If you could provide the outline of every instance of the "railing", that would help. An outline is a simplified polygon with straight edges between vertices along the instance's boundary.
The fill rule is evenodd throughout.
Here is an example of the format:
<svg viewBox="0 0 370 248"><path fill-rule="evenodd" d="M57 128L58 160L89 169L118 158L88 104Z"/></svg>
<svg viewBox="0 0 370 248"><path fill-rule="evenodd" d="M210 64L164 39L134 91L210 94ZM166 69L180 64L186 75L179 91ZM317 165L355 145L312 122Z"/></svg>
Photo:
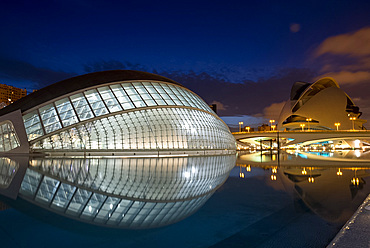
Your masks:
<svg viewBox="0 0 370 248"><path fill-rule="evenodd" d="M278 133L276 132L283 133L351 133L355 132L370 133L370 130L307 130L301 131L303 130L287 131L279 131L273 130L275 131L255 131L245 132L247 131L239 132L232 132L232 134L252 134L271 133Z"/></svg>

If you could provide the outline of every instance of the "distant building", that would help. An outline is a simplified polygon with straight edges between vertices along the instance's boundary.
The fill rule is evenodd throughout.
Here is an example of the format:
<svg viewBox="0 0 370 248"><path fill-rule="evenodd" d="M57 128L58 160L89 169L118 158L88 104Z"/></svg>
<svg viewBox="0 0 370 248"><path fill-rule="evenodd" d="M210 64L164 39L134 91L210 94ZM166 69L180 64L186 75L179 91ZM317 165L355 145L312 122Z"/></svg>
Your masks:
<svg viewBox="0 0 370 248"><path fill-rule="evenodd" d="M8 105L18 100L27 95L27 91L26 89L22 89L11 86L6 85L4 84L0 84L0 103L4 103L7 105Z"/></svg>
<svg viewBox="0 0 370 248"><path fill-rule="evenodd" d="M258 127L258 131L271 131L271 127L270 126L266 124L262 124L262 125Z"/></svg>
<svg viewBox="0 0 370 248"><path fill-rule="evenodd" d="M367 121L359 118L362 114L351 98L341 89L336 81L329 77L325 77L312 84L301 82L296 82L291 89L290 99L286 103L281 112L277 125L279 130L299 130L303 129L318 130L333 130L337 129L345 130L354 129L358 130L364 128L363 124Z"/></svg>
<svg viewBox="0 0 370 248"><path fill-rule="evenodd" d="M211 108L217 115L217 105L216 104L212 104L208 106Z"/></svg>

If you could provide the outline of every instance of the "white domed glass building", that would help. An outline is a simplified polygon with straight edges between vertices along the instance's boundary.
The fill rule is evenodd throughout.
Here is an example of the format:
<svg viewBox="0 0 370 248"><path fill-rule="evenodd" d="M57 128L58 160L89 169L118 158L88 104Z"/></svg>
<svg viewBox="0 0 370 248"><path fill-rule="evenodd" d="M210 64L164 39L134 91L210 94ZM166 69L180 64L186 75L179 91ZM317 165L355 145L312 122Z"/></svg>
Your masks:
<svg viewBox="0 0 370 248"><path fill-rule="evenodd" d="M319 80L312 84L301 82L296 82L292 87L290 97L281 111L278 123L278 130L300 130L304 128L312 130L335 130L339 122L341 130L357 129L355 130L364 129L363 125L367 121L359 118L362 114L349 96L344 91L340 89L338 84L333 78L327 77Z"/></svg>
<svg viewBox="0 0 370 248"><path fill-rule="evenodd" d="M39 90L0 110L0 153L39 153L72 155L77 154L91 155L96 154L106 154L110 155L148 153L200 153L234 153L236 148L235 140L225 124L209 107L201 98L180 84L164 77L149 73L124 70L98 72L76 77L59 82Z"/></svg>

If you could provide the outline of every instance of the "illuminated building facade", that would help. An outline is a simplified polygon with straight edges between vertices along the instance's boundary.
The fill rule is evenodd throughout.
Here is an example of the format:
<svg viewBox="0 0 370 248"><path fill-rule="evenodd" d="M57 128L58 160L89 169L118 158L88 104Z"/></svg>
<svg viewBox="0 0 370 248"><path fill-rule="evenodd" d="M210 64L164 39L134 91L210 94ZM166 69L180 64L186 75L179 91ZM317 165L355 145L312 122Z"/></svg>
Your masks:
<svg viewBox="0 0 370 248"><path fill-rule="evenodd" d="M18 101L0 110L0 140L0 152L15 153L80 154L100 154L117 155L130 152L134 155L142 152L153 153L167 152L171 154L176 153L224 153L235 152L236 147L235 140L225 124L210 108L201 98L178 83L166 78L153 74L135 71L117 71L98 72L76 77L62 81L32 93Z"/></svg>
<svg viewBox="0 0 370 248"><path fill-rule="evenodd" d="M176 222L190 215L200 208L215 191L224 183L236 161L236 142L225 123L210 108L201 98L180 84L164 77L144 72L119 70L93 73L68 79L39 90L0 110L0 176L0 193L12 199L21 198L29 203L70 218L93 224L112 227L136 229L158 227Z"/></svg>
<svg viewBox="0 0 370 248"><path fill-rule="evenodd" d="M26 96L27 95L27 91L26 89L22 89L11 86L6 85L4 84L0 84L0 103L5 103L5 105L8 105Z"/></svg>
<svg viewBox="0 0 370 248"><path fill-rule="evenodd" d="M327 77L319 80L312 84L300 82L296 82L291 89L290 99L286 103L281 112L278 123L278 130L337 130L364 129L363 125L367 121L359 118L362 114L349 96L344 91L340 89L338 83L332 78Z"/></svg>

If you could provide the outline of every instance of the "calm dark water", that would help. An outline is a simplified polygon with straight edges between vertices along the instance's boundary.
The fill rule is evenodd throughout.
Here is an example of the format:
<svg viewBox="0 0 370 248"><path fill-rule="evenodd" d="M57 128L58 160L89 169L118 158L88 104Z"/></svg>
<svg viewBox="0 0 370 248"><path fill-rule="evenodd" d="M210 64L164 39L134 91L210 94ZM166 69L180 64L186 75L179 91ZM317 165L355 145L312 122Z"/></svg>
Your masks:
<svg viewBox="0 0 370 248"><path fill-rule="evenodd" d="M340 156L333 160L319 159L326 156L308 158L306 154L267 154L242 154L238 159L227 180L200 209L190 216L174 224L158 228L139 230L116 229L92 225L67 218L30 203L29 200L19 199L15 201L2 197L2 201L14 207L0 211L0 239L1 247L325 247L332 239L370 192L370 162L356 160L350 161Z"/></svg>

